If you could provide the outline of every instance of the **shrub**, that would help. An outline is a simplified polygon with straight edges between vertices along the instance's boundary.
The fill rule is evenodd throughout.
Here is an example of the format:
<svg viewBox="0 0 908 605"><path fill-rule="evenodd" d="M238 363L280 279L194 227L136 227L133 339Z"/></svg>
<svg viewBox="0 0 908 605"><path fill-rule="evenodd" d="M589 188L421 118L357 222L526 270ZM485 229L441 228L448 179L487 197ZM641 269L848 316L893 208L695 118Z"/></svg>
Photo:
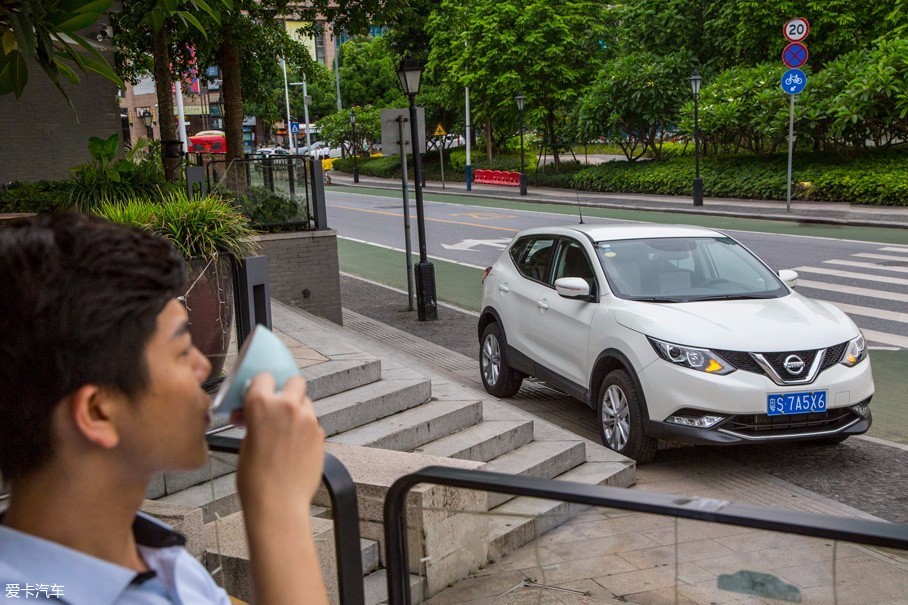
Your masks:
<svg viewBox="0 0 908 605"><path fill-rule="evenodd" d="M282 228L282 224L291 223L307 222L309 218L307 209L304 204L300 204L300 198L293 197L279 192L273 192L263 187L251 187L249 191L237 197L234 202L238 208L250 221L254 227L269 231L276 231Z"/></svg>
<svg viewBox="0 0 908 605"><path fill-rule="evenodd" d="M0 189L0 213L49 213L64 209L69 206L69 198L70 184L65 181L39 181L35 182L14 182Z"/></svg>

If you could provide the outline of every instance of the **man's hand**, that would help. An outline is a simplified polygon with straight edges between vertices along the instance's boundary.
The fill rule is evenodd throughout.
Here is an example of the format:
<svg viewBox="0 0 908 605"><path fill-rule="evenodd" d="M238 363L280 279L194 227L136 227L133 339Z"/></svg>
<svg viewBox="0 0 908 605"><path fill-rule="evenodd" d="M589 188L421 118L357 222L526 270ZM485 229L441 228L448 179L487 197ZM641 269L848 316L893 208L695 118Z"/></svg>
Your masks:
<svg viewBox="0 0 908 605"><path fill-rule="evenodd" d="M254 378L246 394L243 411L232 419L246 426L247 433L241 447L237 475L237 482L244 509L270 508L271 503L291 503L307 510L321 481L324 457L324 434L318 422L311 400L307 397L305 380L298 376L290 377L279 393L275 393L275 381L269 374L260 374Z"/></svg>

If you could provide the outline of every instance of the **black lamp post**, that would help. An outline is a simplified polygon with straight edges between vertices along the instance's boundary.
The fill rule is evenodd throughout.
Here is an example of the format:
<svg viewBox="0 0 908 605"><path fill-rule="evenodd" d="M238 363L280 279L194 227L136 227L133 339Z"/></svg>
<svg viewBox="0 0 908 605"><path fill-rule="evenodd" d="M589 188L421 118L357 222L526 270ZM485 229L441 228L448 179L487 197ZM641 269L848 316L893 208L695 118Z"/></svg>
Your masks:
<svg viewBox="0 0 908 605"><path fill-rule="evenodd" d="M351 153L353 157L353 179L354 183L359 183L359 178L357 161L356 138L356 133L355 129L356 123L356 116L355 111L351 108L350 115L350 119L352 132L351 137Z"/></svg>
<svg viewBox="0 0 908 605"><path fill-rule="evenodd" d="M520 183L520 195L524 196L527 195L527 181L525 171L524 146L524 116L525 96L520 92L515 98L520 115L520 134L521 156Z"/></svg>
<svg viewBox="0 0 908 605"><path fill-rule="evenodd" d="M142 122L145 124L146 130L147 138L153 139L153 116L151 112L146 108L141 115Z"/></svg>
<svg viewBox="0 0 908 605"><path fill-rule="evenodd" d="M418 320L423 321L432 321L437 319L437 306L434 267L427 259L422 187L422 171L421 156L419 152L419 138L415 100L419 91L422 72L421 66L415 60L403 60L397 70L403 91L409 98L409 108L411 131L411 145L414 161L414 187L415 191L420 260L415 272Z"/></svg>
<svg viewBox="0 0 908 605"><path fill-rule="evenodd" d="M695 140L695 177L693 183L693 206L703 206L703 184L700 175L700 161L699 128L698 103L702 78L696 69L690 77L690 82L694 100L694 121L695 130L694 134Z"/></svg>

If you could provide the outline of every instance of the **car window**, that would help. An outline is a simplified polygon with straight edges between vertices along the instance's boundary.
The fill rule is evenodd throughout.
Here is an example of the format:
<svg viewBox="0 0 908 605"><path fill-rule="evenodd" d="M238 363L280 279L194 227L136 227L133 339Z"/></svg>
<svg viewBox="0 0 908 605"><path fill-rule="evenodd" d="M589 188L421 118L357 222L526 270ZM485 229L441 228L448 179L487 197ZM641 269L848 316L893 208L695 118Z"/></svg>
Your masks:
<svg viewBox="0 0 908 605"><path fill-rule="evenodd" d="M733 239L726 237L694 237L688 238L662 238L598 242L595 247L600 262L613 291L618 297L663 302L690 302L700 300L743 298L773 298L786 295L788 291L779 279L757 258Z"/></svg>
<svg viewBox="0 0 908 605"><path fill-rule="evenodd" d="M511 251L511 257L517 269L523 276L536 281L547 282L549 262L555 247L556 239L552 237L530 237L516 242Z"/></svg>
<svg viewBox="0 0 908 605"><path fill-rule="evenodd" d="M588 258L581 245L574 241L570 240L562 240L554 270L553 277L553 281L563 277L578 277L584 279L589 283L592 291L595 284L595 278L593 270Z"/></svg>

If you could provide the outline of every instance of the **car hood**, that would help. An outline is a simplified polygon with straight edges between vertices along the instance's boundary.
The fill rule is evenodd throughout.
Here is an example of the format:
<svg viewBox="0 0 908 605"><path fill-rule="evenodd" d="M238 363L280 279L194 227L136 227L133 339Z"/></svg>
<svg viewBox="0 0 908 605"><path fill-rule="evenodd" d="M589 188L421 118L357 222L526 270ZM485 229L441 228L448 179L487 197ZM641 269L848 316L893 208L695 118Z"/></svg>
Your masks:
<svg viewBox="0 0 908 605"><path fill-rule="evenodd" d="M830 303L809 299L794 292L781 298L757 300L706 301L685 303L657 303L623 300L615 310L617 323L646 335L678 344L728 350L763 352L801 350L828 347L854 338L859 330L847 315Z"/></svg>

